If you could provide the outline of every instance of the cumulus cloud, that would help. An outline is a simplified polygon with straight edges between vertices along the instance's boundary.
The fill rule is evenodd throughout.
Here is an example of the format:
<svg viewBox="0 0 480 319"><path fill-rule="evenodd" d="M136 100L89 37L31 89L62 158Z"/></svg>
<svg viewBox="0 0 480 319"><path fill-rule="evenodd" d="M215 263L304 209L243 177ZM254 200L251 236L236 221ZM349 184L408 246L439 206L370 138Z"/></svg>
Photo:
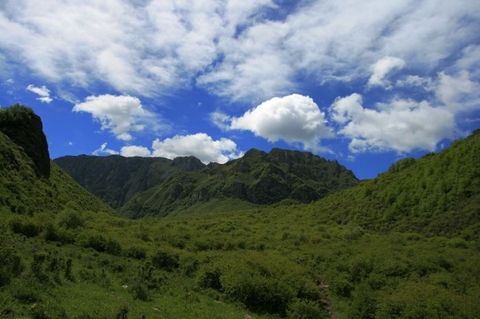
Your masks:
<svg viewBox="0 0 480 319"><path fill-rule="evenodd" d="M372 87L375 86L388 86L389 82L386 79L389 74L393 71L402 69L405 65L405 61L397 57L387 56L377 61L372 67L372 74L368 81L368 85Z"/></svg>
<svg viewBox="0 0 480 319"><path fill-rule="evenodd" d="M97 149L92 152L92 154L96 156L115 155L119 154L118 152L112 149L108 148L108 144L109 143L105 142Z"/></svg>
<svg viewBox="0 0 480 319"><path fill-rule="evenodd" d="M172 159L181 156L195 156L203 162L206 163L213 162L224 163L231 159L239 157L243 154L237 150L237 146L235 142L226 138L221 138L216 140L204 133L196 133L198 134L186 135L179 135L161 140L159 139L154 140L152 147L152 156L163 157Z"/></svg>
<svg viewBox="0 0 480 319"><path fill-rule="evenodd" d="M267 100L256 107L248 111L240 117L235 117L230 119L229 129L247 130L252 132L256 135L264 138L271 142L283 140L289 143L301 143L305 149L320 150L321 148L319 144L321 139L331 137L332 133L326 122L324 114L310 97L297 94L294 94L282 97L277 97Z"/></svg>
<svg viewBox="0 0 480 319"><path fill-rule="evenodd" d="M446 106L455 111L468 111L476 108L480 108L480 84L472 80L468 71L463 70L454 75L449 75L444 72L440 72L438 76L437 84L435 89L435 93L439 100L445 104Z"/></svg>
<svg viewBox="0 0 480 319"><path fill-rule="evenodd" d="M119 152L109 148L107 143L104 143L96 150L92 154L99 156L119 154L126 157L161 157L171 159L178 157L189 156L194 156L204 163L207 164L211 162L224 163L228 161L242 156L244 154L237 149L236 143L230 139L222 138L215 140L206 133L198 133L189 135L177 135L162 140L157 138L152 143L151 150L147 147L139 145L131 145L123 146Z"/></svg>
<svg viewBox="0 0 480 319"><path fill-rule="evenodd" d="M379 104L374 108L364 108L362 96L356 93L349 96L339 98L332 104L332 119L340 125L339 133L351 139L349 147L351 151L355 153L369 151L381 151L394 150L398 152L408 152L419 149L434 151L438 142L443 139L452 137L455 130L455 118L453 113L445 107L434 107L425 101L419 102L412 100L396 99L387 104Z"/></svg>
<svg viewBox="0 0 480 319"><path fill-rule="evenodd" d="M421 2L372 0L368 1L345 0L307 1L300 4L287 14L272 0L248 1L227 0L179 1L167 0L133 1L5 0L0 7L0 48L9 65L26 66L37 75L53 82L68 81L76 86L91 87L101 82L123 93L142 95L168 94L174 89L195 83L216 94L252 103L291 92L304 77L324 83L334 80L348 81L369 78L371 74L370 66L385 57L396 57L407 62L410 68L434 72L445 64L458 58L458 51L463 49L465 53L460 64L472 64L478 54L478 47L471 46L478 38L480 4L476 1L453 1L439 5L438 0L426 0ZM382 70L372 79L372 85L381 80ZM277 10L278 15L265 13Z"/></svg>
<svg viewBox="0 0 480 319"><path fill-rule="evenodd" d="M120 156L121 155L125 157L149 157L151 156L151 152L147 147L134 145L129 145L121 148L120 152Z"/></svg>
<svg viewBox="0 0 480 319"><path fill-rule="evenodd" d="M127 95L116 96L107 94L108 95L91 96L87 97L84 102L74 104L73 112L85 112L91 114L94 119L98 120L101 124L101 129L111 131L119 140L128 141L133 139L131 132L140 132L149 129L157 130L160 126L159 122L155 114L143 108L141 102L138 98Z"/></svg>
<svg viewBox="0 0 480 319"><path fill-rule="evenodd" d="M43 103L47 103L48 104L52 102L53 100L50 95L50 90L44 85L40 87L35 86L31 84L29 84L26 89L31 92L37 95L38 95L37 100Z"/></svg>

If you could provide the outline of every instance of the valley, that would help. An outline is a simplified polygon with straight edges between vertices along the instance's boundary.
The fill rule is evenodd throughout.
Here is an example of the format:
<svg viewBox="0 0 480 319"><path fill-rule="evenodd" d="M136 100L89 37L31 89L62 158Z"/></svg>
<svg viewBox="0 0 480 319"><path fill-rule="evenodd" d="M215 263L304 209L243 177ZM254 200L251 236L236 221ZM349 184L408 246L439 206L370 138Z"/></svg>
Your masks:
<svg viewBox="0 0 480 319"><path fill-rule="evenodd" d="M360 181L347 168L309 153L274 149L269 153L251 149L242 158L222 164L204 164L192 157L174 159L78 156L50 160L40 118L23 105L0 109L0 318L272 318L310 319L319 318L477 318L480 313L480 141L480 131L453 143L448 149L416 159L402 159L375 179Z"/></svg>

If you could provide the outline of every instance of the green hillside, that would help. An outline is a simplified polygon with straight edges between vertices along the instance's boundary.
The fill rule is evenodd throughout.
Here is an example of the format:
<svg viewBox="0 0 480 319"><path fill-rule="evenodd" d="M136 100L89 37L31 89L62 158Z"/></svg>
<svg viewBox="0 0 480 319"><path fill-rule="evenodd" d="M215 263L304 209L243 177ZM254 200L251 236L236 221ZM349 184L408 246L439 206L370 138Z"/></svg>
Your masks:
<svg viewBox="0 0 480 319"><path fill-rule="evenodd" d="M0 318L57 318L274 319L319 319L323 318L350 319L409 319L480 318L480 212L478 198L480 191L478 163L480 137L478 133L455 143L448 150L416 160L402 160L378 178L329 195L313 203L305 204L295 201L286 201L250 208L240 205L247 201L217 199L198 203L189 207L200 214L177 214L161 218L147 217L133 220L104 211L104 206L73 182L54 164L49 179L36 175L34 163L22 148L4 134L0 134L0 261ZM289 167L290 172L306 172L302 165L315 165L309 155L276 151L266 154L254 150L250 169L270 170L289 161L284 159L292 155L304 158L303 164ZM239 160L227 165L210 167L224 173L225 180L244 163ZM199 172L180 174L187 177Z"/></svg>
<svg viewBox="0 0 480 319"><path fill-rule="evenodd" d="M475 228L480 220L480 130L468 137L455 142L447 149L438 154L429 154L417 160L410 158L403 159L394 164L389 170L375 179L361 183L359 186L331 195L311 207L322 214L325 220L334 220L341 224L353 222L363 227L380 230L420 231L426 233L447 235L457 233L468 228Z"/></svg>
<svg viewBox="0 0 480 319"><path fill-rule="evenodd" d="M56 159L55 162L73 177L77 182L127 216L136 217L151 215L163 216L175 212L198 211L197 207L203 207L210 202L216 203L221 202L236 208L238 204L243 207L270 204L286 199L291 199L302 202L310 202L318 199L331 192L355 185L359 182L353 173L336 162L323 159L310 153L275 149L268 153L253 149L248 152L241 158L222 165L218 164L203 165L198 159L191 157L170 160L162 158L127 158L119 156L98 157L94 156L69 156Z"/></svg>
<svg viewBox="0 0 480 319"><path fill-rule="evenodd" d="M66 207L77 209L96 211L100 210L107 211L111 210L106 204L86 191L56 165L47 158L47 163L44 156L48 156L48 150L40 119L29 109L20 106L16 106L12 108L0 110L0 207L19 214L32 214L37 212L58 211Z"/></svg>
<svg viewBox="0 0 480 319"><path fill-rule="evenodd" d="M105 201L113 207L118 208L122 206L134 195L161 183L175 173L185 171L194 171L199 170L205 167L199 160L193 157L183 157L172 160L161 158L149 158L133 157L127 158L116 155L104 157L81 155L83 156L67 156L55 159L56 164L69 174L81 185L89 191Z"/></svg>

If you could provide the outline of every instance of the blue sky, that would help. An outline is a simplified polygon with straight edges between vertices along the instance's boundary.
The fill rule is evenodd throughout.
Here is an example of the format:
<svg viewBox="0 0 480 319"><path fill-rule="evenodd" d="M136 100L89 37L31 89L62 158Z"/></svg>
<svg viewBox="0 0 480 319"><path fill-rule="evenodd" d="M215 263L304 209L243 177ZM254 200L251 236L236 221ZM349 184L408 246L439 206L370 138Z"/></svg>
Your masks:
<svg viewBox="0 0 480 319"><path fill-rule="evenodd" d="M0 4L0 104L4 107L18 102L30 106L42 117L52 157L74 154L175 157L193 154L205 162L224 162L240 156L252 147L268 151L274 147L304 150L341 162L361 178L370 178L387 169L394 161L406 156L418 156L441 149L480 126L480 1L417 1L350 0L298 1L250 1L228 0L223 1L119 0L96 1L52 0L4 0Z"/></svg>

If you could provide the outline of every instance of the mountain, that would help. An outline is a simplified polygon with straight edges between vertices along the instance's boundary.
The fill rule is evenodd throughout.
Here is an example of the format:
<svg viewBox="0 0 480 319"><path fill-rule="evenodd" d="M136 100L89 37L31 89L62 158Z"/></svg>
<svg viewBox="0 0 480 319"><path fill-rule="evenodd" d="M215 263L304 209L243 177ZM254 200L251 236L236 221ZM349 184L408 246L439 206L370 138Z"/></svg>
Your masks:
<svg viewBox="0 0 480 319"><path fill-rule="evenodd" d="M40 118L29 109L22 106L17 105L13 107L0 110L0 207L17 213L26 214L43 211L58 211L66 207L76 208L84 210L100 210L107 211L111 210L102 201L86 191L49 159L48 146L45 136L42 130L42 124Z"/></svg>
<svg viewBox="0 0 480 319"><path fill-rule="evenodd" d="M55 162L85 188L128 216L137 217L148 215L162 216L178 210L183 210L196 205L212 201L233 201L248 206L248 203L264 205L274 203L286 199L291 199L307 203L318 199L331 192L356 185L358 181L353 173L335 161L326 160L307 152L273 149L269 154L252 148L240 159L233 160L225 164L210 164L206 166L194 157L182 157L171 160L163 158L143 158L139 157L127 158L116 155L106 157L88 156L68 156L56 159Z"/></svg>
<svg viewBox="0 0 480 319"><path fill-rule="evenodd" d="M291 319L446 318L477 318L480 311L480 213L480 132L454 143L447 150L418 159L402 159L379 177L326 195L317 201L306 204L290 200L244 209L239 198L227 197L221 202L225 189L234 189L235 194L263 202L273 199L288 184L295 190L299 179L311 189L323 189L317 183L322 179L326 189L340 187L351 179L337 163L324 160L307 153L275 150L269 153L252 150L244 158L222 165L213 165L189 172L180 171L171 175L161 185L180 179L192 181L194 192L212 184L212 199L205 202L193 200L201 214L178 214L163 218L142 218L134 220L111 212L107 206L76 183L54 163L50 162L50 176L39 174L38 158L28 155L49 152L31 142L43 136L41 130L33 129L28 136L18 139L17 133L0 134L0 318L179 318L192 319L225 318ZM16 108L13 112L25 113L25 119L35 118L28 108ZM195 166L196 160L180 159L190 169ZM272 179L282 187L271 191L268 186ZM244 191L260 183L259 193ZM188 194L172 203L188 202ZM233 184L246 186L229 188L224 186ZM179 189L180 182L170 186Z"/></svg>
<svg viewBox="0 0 480 319"><path fill-rule="evenodd" d="M361 226L381 230L389 229L419 231L436 234L447 234L456 233L470 227L476 227L480 239L480 229L477 225L480 221L480 130L478 130L465 139L456 141L447 149L437 154L431 153L419 159L407 158L401 160L392 165L389 170L373 180L363 182L356 187L333 194L314 204L315 209L326 219L336 221L341 224L348 223L355 223Z"/></svg>
<svg viewBox="0 0 480 319"><path fill-rule="evenodd" d="M184 171L195 171L203 169L206 166L197 159L193 157L180 157L173 160L162 158L123 157L116 155L104 157L82 155L80 156L67 156L55 159L55 163L74 178L77 182L89 191L105 201L113 207L118 208L122 206L134 195L161 183L176 173Z"/></svg>
<svg viewBox="0 0 480 319"><path fill-rule="evenodd" d="M329 193L356 185L358 181L352 172L348 170L337 162L324 159L307 152L273 149L269 154L252 148L241 158L226 163L222 165L212 165L200 171L192 172L184 172L173 175L162 183L136 195L121 208L121 212L132 217L141 217L147 215L165 215L173 211L185 209L197 204L217 200L241 200L249 203L265 205L275 203L285 199L290 199L307 203L318 199Z"/></svg>

